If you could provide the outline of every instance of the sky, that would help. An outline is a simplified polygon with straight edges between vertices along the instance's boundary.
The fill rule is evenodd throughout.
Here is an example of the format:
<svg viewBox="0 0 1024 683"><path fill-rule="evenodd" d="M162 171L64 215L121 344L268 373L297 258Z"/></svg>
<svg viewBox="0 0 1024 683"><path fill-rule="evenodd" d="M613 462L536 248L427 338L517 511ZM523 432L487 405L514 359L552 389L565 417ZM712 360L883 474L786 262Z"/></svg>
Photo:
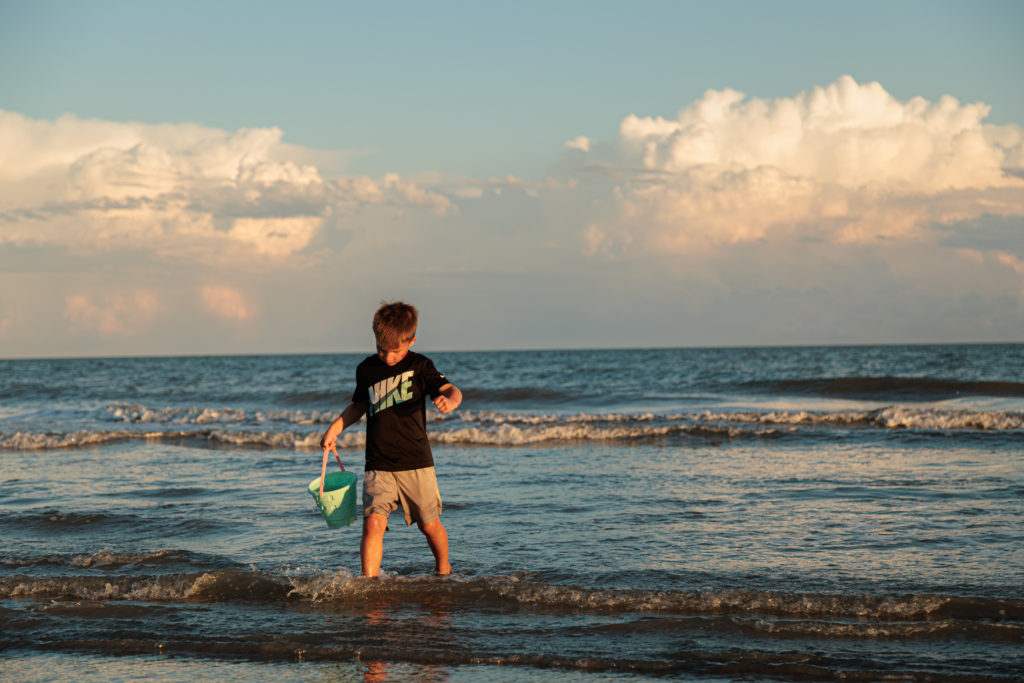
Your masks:
<svg viewBox="0 0 1024 683"><path fill-rule="evenodd" d="M418 350L1022 342L1024 334L1024 3L927 1L517 2L23 2L0 0L0 358L373 351L370 318L381 300L407 300L421 309Z"/></svg>

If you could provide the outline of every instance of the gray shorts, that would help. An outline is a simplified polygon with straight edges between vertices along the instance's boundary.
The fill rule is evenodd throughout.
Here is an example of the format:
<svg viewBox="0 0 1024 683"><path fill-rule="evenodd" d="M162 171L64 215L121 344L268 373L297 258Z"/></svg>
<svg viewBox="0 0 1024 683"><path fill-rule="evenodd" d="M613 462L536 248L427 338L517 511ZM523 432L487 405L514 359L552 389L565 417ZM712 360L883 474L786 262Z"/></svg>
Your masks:
<svg viewBox="0 0 1024 683"><path fill-rule="evenodd" d="M442 509L442 503L436 479L434 467L420 469L394 472L388 471L367 470L364 474L363 491L363 513L365 518L374 513L382 514L387 518L399 505L403 508L406 524L411 525L414 521L424 525L440 517Z"/></svg>

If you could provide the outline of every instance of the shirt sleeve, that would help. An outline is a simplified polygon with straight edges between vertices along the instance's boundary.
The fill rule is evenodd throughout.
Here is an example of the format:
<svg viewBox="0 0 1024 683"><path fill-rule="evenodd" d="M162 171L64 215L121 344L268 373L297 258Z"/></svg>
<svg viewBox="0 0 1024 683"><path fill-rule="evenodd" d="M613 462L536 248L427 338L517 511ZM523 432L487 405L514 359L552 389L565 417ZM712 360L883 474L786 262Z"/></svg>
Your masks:
<svg viewBox="0 0 1024 683"><path fill-rule="evenodd" d="M422 380L427 394L432 398L436 398L440 393L440 388L450 381L441 373L435 367L432 360L424 358L423 366L420 372Z"/></svg>
<svg viewBox="0 0 1024 683"><path fill-rule="evenodd" d="M365 375L361 367L357 367L356 374L356 385L351 400L354 403L360 403L369 404L369 384L366 382Z"/></svg>

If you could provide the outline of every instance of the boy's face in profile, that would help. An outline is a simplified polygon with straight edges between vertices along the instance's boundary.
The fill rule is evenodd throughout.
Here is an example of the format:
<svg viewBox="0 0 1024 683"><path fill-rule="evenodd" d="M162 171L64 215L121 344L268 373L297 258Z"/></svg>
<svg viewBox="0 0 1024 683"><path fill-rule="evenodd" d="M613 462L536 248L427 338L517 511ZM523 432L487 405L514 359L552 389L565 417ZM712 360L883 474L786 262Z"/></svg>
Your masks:
<svg viewBox="0 0 1024 683"><path fill-rule="evenodd" d="M377 345L377 355L386 365L393 366L402 360L407 354L410 347L415 343L416 339L414 336L410 341L399 344L399 346L393 349L383 349L379 343Z"/></svg>

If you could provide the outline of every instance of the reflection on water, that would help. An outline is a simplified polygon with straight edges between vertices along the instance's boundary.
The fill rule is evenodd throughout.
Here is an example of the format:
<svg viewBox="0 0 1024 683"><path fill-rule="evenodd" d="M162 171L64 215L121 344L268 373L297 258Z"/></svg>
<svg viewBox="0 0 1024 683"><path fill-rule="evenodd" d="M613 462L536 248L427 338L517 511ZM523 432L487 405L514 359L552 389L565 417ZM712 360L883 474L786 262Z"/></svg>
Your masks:
<svg viewBox="0 0 1024 683"><path fill-rule="evenodd" d="M438 683L442 681L449 681L453 678L451 669L437 664L423 664L418 666L398 665L383 661L363 661L361 666L364 683L382 683L392 681L411 681L417 683Z"/></svg>
<svg viewBox="0 0 1024 683"><path fill-rule="evenodd" d="M368 604L364 610L363 643L372 650L379 652L411 651L418 652L420 657L442 662L447 655L464 649L453 632L452 615L443 600L427 598L421 603L423 609L412 611L392 599L388 600L381 598ZM415 681L425 683L436 683L450 680L451 670L439 664L426 662L420 665L415 672L410 672L408 667L402 667L396 672L393 664L383 660L369 660L361 657L363 680L369 683L382 683L386 681Z"/></svg>

